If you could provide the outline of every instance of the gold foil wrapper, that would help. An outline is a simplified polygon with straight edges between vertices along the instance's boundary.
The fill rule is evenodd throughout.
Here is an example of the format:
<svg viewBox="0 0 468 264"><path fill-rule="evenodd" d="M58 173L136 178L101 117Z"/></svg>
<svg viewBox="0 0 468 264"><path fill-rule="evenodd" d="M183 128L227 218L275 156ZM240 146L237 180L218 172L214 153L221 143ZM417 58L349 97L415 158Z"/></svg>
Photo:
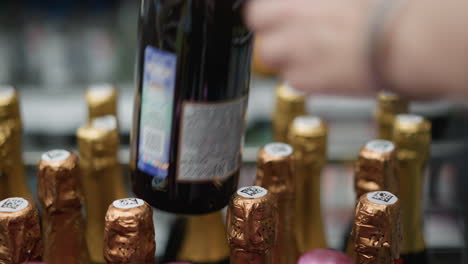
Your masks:
<svg viewBox="0 0 468 264"><path fill-rule="evenodd" d="M403 240L401 250L402 254L415 253L421 252L425 249L425 245L423 231L423 211L422 198L424 186L424 169L430 153L431 133L431 127L430 123L420 116L412 115L398 115L395 121L394 134L393 133L394 141L397 147L397 155L400 173L400 197L402 201L402 220Z"/></svg>
<svg viewBox="0 0 468 264"><path fill-rule="evenodd" d="M84 232L85 228L84 217L82 214L82 209L84 205L84 200L82 192L81 179L78 157L73 153L63 150L53 150L43 154L41 161L39 162L38 185L38 197L43 209L44 257L44 261L49 264L62 264L60 263L74 264L89 263L86 241Z"/></svg>
<svg viewBox="0 0 468 264"><path fill-rule="evenodd" d="M256 186L242 187L235 193L229 204L227 211L227 237L231 249L230 260L230 264L272 264L272 251L276 243L278 216L276 197L272 193L261 187Z"/></svg>
<svg viewBox="0 0 468 264"><path fill-rule="evenodd" d="M193 216L187 216L187 222L185 234L177 259L181 261L187 261L195 263L217 263L229 258L229 248L226 237L226 231L221 211L209 214Z"/></svg>
<svg viewBox="0 0 468 264"><path fill-rule="evenodd" d="M355 220L353 228L352 235L356 252L356 264L394 264L400 257L401 228L400 227L400 202L394 194L383 191L379 191L362 195L356 206L355 216Z"/></svg>
<svg viewBox="0 0 468 264"><path fill-rule="evenodd" d="M108 264L155 264L155 252L156 248L152 209L147 203L142 200L134 198L128 198L115 201L109 207L105 219L104 244L104 256Z"/></svg>
<svg viewBox="0 0 468 264"><path fill-rule="evenodd" d="M41 256L42 249L41 232L38 213L34 203L29 200L15 197L17 198L8 198L0 201L0 263L21 264L36 259Z"/></svg>
<svg viewBox="0 0 468 264"><path fill-rule="evenodd" d="M274 112L272 120L273 130L275 141L280 142L285 142L289 143L287 137L289 127L294 118L300 116L305 115L306 111L306 107L305 98L304 94L294 90L286 84L284 83L277 87L276 92L276 103Z"/></svg>
<svg viewBox="0 0 468 264"><path fill-rule="evenodd" d="M327 127L321 119L313 116L302 116L296 118L291 125L288 137L294 149L294 155L296 167L296 234L298 242L299 250L301 254L319 248L327 248L321 209L320 191L321 181L321 171L325 164L327 159Z"/></svg>
<svg viewBox="0 0 468 264"><path fill-rule="evenodd" d="M295 263L299 256L295 228L296 223L295 220L296 193L295 188L295 173L293 153L293 149L290 145L282 143L269 143L259 151L257 165L257 174L256 185L265 188L276 196L278 201L278 219L277 242L273 250L273 263L280 264Z"/></svg>
<svg viewBox="0 0 468 264"><path fill-rule="evenodd" d="M121 167L118 161L118 149L119 139L117 130L113 130L91 127L82 127L77 132L79 152L80 154L80 166L82 177L82 181L85 197L87 212L87 216L86 220L87 224L86 235L89 253L93 263L104 263L102 251L103 245L102 236L104 229L104 219L108 205L117 199L124 198L122 193L117 192L122 189L116 187L115 182L122 177Z"/></svg>
<svg viewBox="0 0 468 264"><path fill-rule="evenodd" d="M377 108L374 114L377 122L377 138L382 139L388 140L392 140L393 125L396 115L406 113L409 111L409 106L408 102L404 99L395 94L387 92L380 92L377 96Z"/></svg>
<svg viewBox="0 0 468 264"><path fill-rule="evenodd" d="M109 115L117 116L117 89L113 85L109 84L102 84L98 85L94 85L88 88L86 92L85 97L88 107L88 119L92 120L99 117Z"/></svg>

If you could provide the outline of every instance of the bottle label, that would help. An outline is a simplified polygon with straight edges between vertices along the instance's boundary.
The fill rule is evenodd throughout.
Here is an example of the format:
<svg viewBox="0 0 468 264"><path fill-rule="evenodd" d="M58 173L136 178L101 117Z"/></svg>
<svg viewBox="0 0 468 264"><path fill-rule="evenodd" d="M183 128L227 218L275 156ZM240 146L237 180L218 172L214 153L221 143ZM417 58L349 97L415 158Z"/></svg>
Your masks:
<svg viewBox="0 0 468 264"><path fill-rule="evenodd" d="M247 198L253 199L260 198L268 194L268 190L265 189L265 188L257 186L247 186L249 187L244 187L239 189L237 192L238 195L242 197Z"/></svg>
<svg viewBox="0 0 468 264"><path fill-rule="evenodd" d="M50 162L62 161L67 159L70 155L70 152L65 150L53 150L46 152L41 156L42 160Z"/></svg>
<svg viewBox="0 0 468 264"><path fill-rule="evenodd" d="M268 143L264 148L265 152L272 156L277 157L285 157L290 155L293 153L293 149L290 145L283 143Z"/></svg>
<svg viewBox="0 0 468 264"><path fill-rule="evenodd" d="M27 207L29 203L26 199L18 197L13 197L15 198L8 198L1 201L0 202L0 212L17 212L23 210Z"/></svg>
<svg viewBox="0 0 468 264"><path fill-rule="evenodd" d="M183 108L181 120L181 129L179 153L179 161L177 171L178 181L210 181L217 178L224 178L231 175L240 168L241 162L241 149L244 126L245 110L247 103L247 98L243 97L233 101L218 103L201 103L185 102Z"/></svg>
<svg viewBox="0 0 468 264"><path fill-rule="evenodd" d="M393 143L389 141L385 140L373 140L366 144L366 148L372 151L382 153L387 153L393 151L394 149L395 148Z"/></svg>
<svg viewBox="0 0 468 264"><path fill-rule="evenodd" d="M166 178L168 174L171 131L176 71L176 55L170 52L162 51L148 45L145 50L144 67L143 73L140 118L140 136L138 160L137 166L142 171L148 174L161 179Z"/></svg>
<svg viewBox="0 0 468 264"><path fill-rule="evenodd" d="M389 192L383 191L378 191L374 192L371 192L367 194L367 199L372 202L378 204L387 205L391 205L397 202L398 200L398 198L393 194Z"/></svg>
<svg viewBox="0 0 468 264"><path fill-rule="evenodd" d="M140 199L136 198L127 198L123 199L117 200L113 202L113 206L120 209L129 209L139 207L143 205L144 203L144 201Z"/></svg>

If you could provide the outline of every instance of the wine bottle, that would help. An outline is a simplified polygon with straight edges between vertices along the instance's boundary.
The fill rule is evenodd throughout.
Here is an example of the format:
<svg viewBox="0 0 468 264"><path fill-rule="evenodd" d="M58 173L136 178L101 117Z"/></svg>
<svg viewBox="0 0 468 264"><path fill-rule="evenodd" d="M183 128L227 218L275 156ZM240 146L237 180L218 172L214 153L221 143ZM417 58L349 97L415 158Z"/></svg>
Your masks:
<svg viewBox="0 0 468 264"><path fill-rule="evenodd" d="M401 263L400 254L400 245L402 238L400 224L400 201L394 194L384 191L372 192L362 195L357 204L355 211L355 220L352 233L352 238L354 243L354 247L356 251L356 264L396 264Z"/></svg>
<svg viewBox="0 0 468 264"><path fill-rule="evenodd" d="M89 87L86 92L85 97L87 103L88 113L88 121L90 122L96 118L110 115L117 117L117 90L113 85L109 84L97 84Z"/></svg>
<svg viewBox="0 0 468 264"><path fill-rule="evenodd" d="M265 189L258 186L247 186L239 189L233 196L229 204L227 211L227 235L230 247L230 264L272 264L273 258L272 252L276 241L276 235L278 224L278 213L276 203L276 197Z"/></svg>
<svg viewBox="0 0 468 264"><path fill-rule="evenodd" d="M61 263L74 264L89 263L89 257L84 232L85 228L84 217L82 213L84 205L84 198L82 193L81 178L79 167L79 159L75 154L65 150L52 150L43 154L38 166L38 196L42 209L43 217L44 253L43 260L49 264L63 264Z"/></svg>
<svg viewBox="0 0 468 264"><path fill-rule="evenodd" d="M19 197L12 197L0 201L0 261L3 263L10 263L19 264L34 260L40 257L42 252L42 247L40 221L37 209L32 201Z"/></svg>
<svg viewBox="0 0 468 264"><path fill-rule="evenodd" d="M372 140L365 144L359 154L355 167L355 185L356 201L358 201L360 197L366 193L376 191L388 191L396 195L399 195L399 186L400 182L399 178L395 145L391 142L386 140ZM352 228L352 224L351 224L345 237L346 253L351 256L354 256L355 251L354 250L352 239L350 239L349 234Z"/></svg>
<svg viewBox="0 0 468 264"><path fill-rule="evenodd" d="M10 86L0 86L0 183L0 199L19 196L33 201L31 193L27 183L25 170L22 155L22 124L20 112L18 95L15 89Z"/></svg>
<svg viewBox="0 0 468 264"><path fill-rule="evenodd" d="M325 165L327 158L327 128L324 122L320 118L312 116L301 116L294 119L289 132L288 137L294 149L294 155L296 166L296 233L298 241L299 251L301 254L315 249L327 247L321 209L321 187L321 170Z"/></svg>
<svg viewBox="0 0 468 264"><path fill-rule="evenodd" d="M287 137L288 132L290 124L296 117L301 116L306 114L306 109L305 98L304 94L290 87L287 83L283 83L277 87L275 95L276 97L276 101L273 115L272 119L272 123L274 136L275 141L280 142L284 142L289 143Z"/></svg>
<svg viewBox="0 0 468 264"><path fill-rule="evenodd" d="M91 261L94 263L104 263L102 250L103 246L102 236L104 229L104 219L108 205L114 200L122 198L123 193L118 192L122 188L116 188L116 182L122 179L122 171L118 159L119 137L116 128L116 121L114 117L107 116L93 121L92 126L85 126L78 129L77 134L80 157L80 165L87 212L86 223L87 223L86 234L87 243Z"/></svg>
<svg viewBox="0 0 468 264"><path fill-rule="evenodd" d="M396 115L401 114L408 113L409 109L409 105L408 102L396 94L387 91L378 93L377 98L377 107L374 114L377 124L377 139L392 140L393 126Z"/></svg>
<svg viewBox="0 0 468 264"><path fill-rule="evenodd" d="M157 0L153 1L141 1L136 72L136 90L131 147L130 169L133 189L136 194L156 208L175 213L186 214L203 214L217 211L226 206L232 194L236 190L241 162L241 149L248 92L249 88L252 45L252 34L246 27L243 20L244 0L228 0L224 1L210 0L191 1L185 0Z"/></svg>
<svg viewBox="0 0 468 264"><path fill-rule="evenodd" d="M114 201L108 208L105 218L104 241L104 258L108 264L122 264L126 263L151 264L155 264L155 252L156 248L155 239L155 234L152 209L147 203L140 199L134 198L127 198Z"/></svg>
<svg viewBox="0 0 468 264"><path fill-rule="evenodd" d="M283 143L270 143L265 146L259 151L257 165L257 172L256 185L263 187L276 196L278 201L278 219L277 242L273 249L273 264L283 264L296 263L299 255L297 244L295 224L295 201L296 190L295 181L295 171L293 155L293 149L290 145Z"/></svg>
<svg viewBox="0 0 468 264"><path fill-rule="evenodd" d="M403 114L396 117L394 128L393 139L397 147L397 155L400 172L400 196L402 203L402 219L403 241L401 247L402 258L405 264L422 263L427 263L427 253L424 238L423 230L424 226L423 219L423 204L422 206L424 183L424 168L430 154L431 131L431 127L430 123L420 116Z"/></svg>

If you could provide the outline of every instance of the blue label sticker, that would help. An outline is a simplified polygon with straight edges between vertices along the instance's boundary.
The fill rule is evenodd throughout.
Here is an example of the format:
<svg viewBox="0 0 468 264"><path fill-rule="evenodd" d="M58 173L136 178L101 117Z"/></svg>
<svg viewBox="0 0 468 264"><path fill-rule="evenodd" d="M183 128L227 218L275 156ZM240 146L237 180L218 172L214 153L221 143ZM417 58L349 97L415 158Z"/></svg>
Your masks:
<svg viewBox="0 0 468 264"><path fill-rule="evenodd" d="M170 52L162 51L148 45L145 50L141 104L140 129L140 136L138 160L138 168L142 171L157 178L162 179L166 178L168 174L170 144L174 95L176 71L176 55Z"/></svg>

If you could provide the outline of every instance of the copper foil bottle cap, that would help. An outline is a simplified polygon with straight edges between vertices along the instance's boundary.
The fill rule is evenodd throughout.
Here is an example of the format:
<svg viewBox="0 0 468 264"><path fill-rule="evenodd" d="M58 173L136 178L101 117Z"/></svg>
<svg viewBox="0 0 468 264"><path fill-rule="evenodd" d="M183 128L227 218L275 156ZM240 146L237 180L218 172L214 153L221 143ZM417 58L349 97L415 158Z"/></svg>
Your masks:
<svg viewBox="0 0 468 264"><path fill-rule="evenodd" d="M41 236L41 232L38 213L36 208L33 203L23 198L13 197L0 201L0 263L20 264L32 260L37 259L41 254L42 249Z"/></svg>
<svg viewBox="0 0 468 264"><path fill-rule="evenodd" d="M365 145L361 150L355 166L355 190L357 195L357 199L364 194L368 192L383 190L391 192L397 195L399 192L399 180L398 169L395 145L391 142L386 140L372 140Z"/></svg>
<svg viewBox="0 0 468 264"><path fill-rule="evenodd" d="M272 193L262 187L256 186L242 187L235 193L229 204L227 212L227 235L231 250L231 264L261 264L263 263L270 264L272 260L271 255L271 251L276 242L276 235L278 216L276 203L276 199Z"/></svg>
<svg viewBox="0 0 468 264"><path fill-rule="evenodd" d="M109 115L116 115L117 111L117 90L113 85L104 83L105 84L98 84L90 86L87 90L85 96L87 102L88 108L88 114L89 120L102 116Z"/></svg>
<svg viewBox="0 0 468 264"><path fill-rule="evenodd" d="M377 264L394 264L400 257L400 244L402 240L400 222L400 201L394 194L384 191L378 191L365 194L358 201L355 212L355 220L352 233L356 254L356 263Z"/></svg>
<svg viewBox="0 0 468 264"><path fill-rule="evenodd" d="M105 219L104 242L104 257L108 264L153 264L155 260L155 251L156 249L152 209L147 203L140 199L134 198L127 198L114 201L109 207Z"/></svg>

